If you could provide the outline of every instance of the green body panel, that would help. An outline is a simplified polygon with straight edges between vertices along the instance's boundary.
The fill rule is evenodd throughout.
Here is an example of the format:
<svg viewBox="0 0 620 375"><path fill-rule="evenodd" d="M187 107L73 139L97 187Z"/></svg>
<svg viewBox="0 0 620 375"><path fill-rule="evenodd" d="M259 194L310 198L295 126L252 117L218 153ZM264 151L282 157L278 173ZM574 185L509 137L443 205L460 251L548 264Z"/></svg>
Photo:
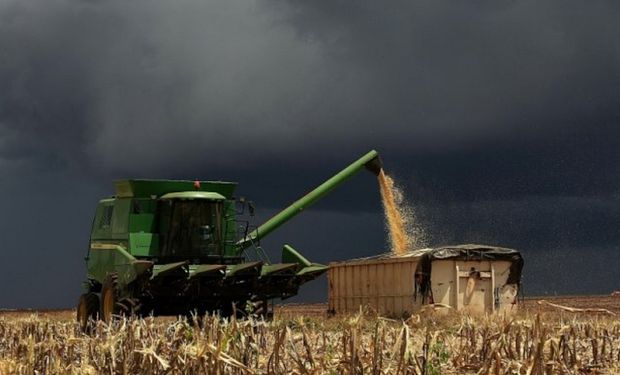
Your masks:
<svg viewBox="0 0 620 375"><path fill-rule="evenodd" d="M322 274L327 271L329 267L324 265L318 264L314 264L314 265L307 267L305 267L297 273L297 276L312 276L316 275L317 276Z"/></svg>
<svg viewBox="0 0 620 375"><path fill-rule="evenodd" d="M126 241L128 239L129 227L129 221L130 207L132 203L130 199L105 199L100 201L93 224L93 228L91 236L91 240L102 240L107 241L122 240Z"/></svg>
<svg viewBox="0 0 620 375"><path fill-rule="evenodd" d="M254 261L256 262L249 262L237 264L229 267L227 267L226 274L228 276L230 276L237 275L245 273L250 272L258 267L262 266L262 262Z"/></svg>
<svg viewBox="0 0 620 375"><path fill-rule="evenodd" d="M131 248L130 253L135 256L149 257L156 256L158 253L159 247L158 234L150 233L129 233L129 243L131 244Z"/></svg>
<svg viewBox="0 0 620 375"><path fill-rule="evenodd" d="M262 277L276 274L288 271L295 273L299 266L293 263L282 263L280 264L268 265L264 265L261 270L261 275Z"/></svg>
<svg viewBox="0 0 620 375"><path fill-rule="evenodd" d="M152 233L156 232L155 227L155 217L157 206L157 200L148 198L144 199L135 199L131 199L131 206L129 214L129 227L128 229L129 233Z"/></svg>
<svg viewBox="0 0 620 375"><path fill-rule="evenodd" d="M199 265L189 265L189 278L195 278L204 277L216 273L225 274L227 266L223 265L213 264L203 264Z"/></svg>
<svg viewBox="0 0 620 375"><path fill-rule="evenodd" d="M104 239L110 239L112 236L112 217L114 205L114 199L104 199L100 201L95 214L95 218L93 221L93 226L91 234L91 240Z"/></svg>
<svg viewBox="0 0 620 375"><path fill-rule="evenodd" d="M200 191L215 192L221 194L227 199L231 199L237 184L233 182L211 181L198 181L200 186L196 187L196 181L172 180L143 180L138 179L134 180L124 180L115 182L116 192L116 197L126 197L143 198L160 197L165 194L184 191Z"/></svg>
<svg viewBox="0 0 620 375"><path fill-rule="evenodd" d="M287 263L297 263L304 267L308 267L313 264L309 261L293 248L289 244L284 244L282 252L282 262Z"/></svg>
<svg viewBox="0 0 620 375"><path fill-rule="evenodd" d="M115 199L114 206L112 224L112 238L127 238L129 231L129 217L130 211L131 199L123 198Z"/></svg>
<svg viewBox="0 0 620 375"><path fill-rule="evenodd" d="M187 265L187 261L182 261L184 262L169 263L171 264L155 265L153 267L152 277L153 279L159 277L160 277L180 269Z"/></svg>
<svg viewBox="0 0 620 375"><path fill-rule="evenodd" d="M155 217L155 213L142 213L140 214L131 214L129 220L129 232L132 233L142 233L140 232L153 233L154 231Z"/></svg>
<svg viewBox="0 0 620 375"><path fill-rule="evenodd" d="M284 244L282 252L282 263L295 263L301 266L301 269L297 273L298 276L306 276L314 274L321 274L327 271L328 267L324 265L311 262L303 256L291 246L287 244Z"/></svg>
<svg viewBox="0 0 620 375"><path fill-rule="evenodd" d="M136 258L127 252L124 246L117 244L96 242L91 245L88 262L88 272L89 278L102 283L108 272L117 271L119 276L119 283L126 285L135 280L141 268L137 266Z"/></svg>
<svg viewBox="0 0 620 375"><path fill-rule="evenodd" d="M223 247L225 255L234 256L239 255L237 244L236 244L238 235L237 228L237 221L236 223L237 215L234 200L228 200L224 202L224 211L223 226L222 230L224 237L224 242Z"/></svg>

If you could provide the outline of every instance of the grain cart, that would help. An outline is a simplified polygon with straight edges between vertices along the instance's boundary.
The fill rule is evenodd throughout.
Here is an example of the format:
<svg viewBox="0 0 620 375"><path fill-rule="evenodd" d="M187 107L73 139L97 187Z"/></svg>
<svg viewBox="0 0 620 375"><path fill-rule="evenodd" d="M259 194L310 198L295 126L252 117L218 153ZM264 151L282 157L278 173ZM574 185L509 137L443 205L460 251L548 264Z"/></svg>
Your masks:
<svg viewBox="0 0 620 375"><path fill-rule="evenodd" d="M99 317L108 323L114 315L148 314L161 315L179 315L194 311L200 314L217 311L225 316L250 307L263 314L268 311L267 301L276 298L286 299L297 294L300 286L326 272L327 266L311 262L289 245L283 245L281 263L270 263L259 241L332 190L364 167L378 175L382 165L377 153L374 149L253 230L249 230L247 220L239 231L241 207L253 212L253 206L233 196L237 183L216 181L138 180L124 180L115 182L116 195L99 201L94 218L87 257L87 278L78 304L77 317L84 328L89 318Z"/></svg>
<svg viewBox="0 0 620 375"><path fill-rule="evenodd" d="M328 289L329 311L333 313L357 312L361 308L369 308L383 315L392 316L407 316L418 311L428 304L474 314L480 314L497 312L508 313L517 311L517 296L521 283L521 275L524 262L521 254L518 250L494 246L475 244L464 244L414 250L400 255L389 253L376 256L330 263L328 275Z"/></svg>

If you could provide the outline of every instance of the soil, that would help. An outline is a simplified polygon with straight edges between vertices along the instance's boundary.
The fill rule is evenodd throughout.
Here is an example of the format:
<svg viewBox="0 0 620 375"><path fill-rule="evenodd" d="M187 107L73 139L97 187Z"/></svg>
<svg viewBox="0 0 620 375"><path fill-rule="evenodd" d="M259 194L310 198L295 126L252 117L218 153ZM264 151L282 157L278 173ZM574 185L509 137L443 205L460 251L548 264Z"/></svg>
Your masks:
<svg viewBox="0 0 620 375"><path fill-rule="evenodd" d="M540 312L545 312L560 311L559 309L545 304L540 304L537 302L543 300L558 305L574 308L589 308L606 309L617 314L620 318L620 294L611 294L609 295L586 295L564 296L540 296L526 297L519 301L523 309L533 313ZM325 315L328 308L326 303L317 303L315 304L285 304L276 306L276 314L306 315L310 316Z"/></svg>
<svg viewBox="0 0 620 375"><path fill-rule="evenodd" d="M612 294L606 295L587 295L565 296L547 296L527 297L519 301L523 309L533 313L542 312L560 311L557 307L537 303L542 300L555 304L573 308L589 308L606 309L616 314L620 317L620 293ZM327 316L327 303L313 303L311 304L283 304L275 306L275 314L279 315L300 316ZM21 309L17 310L5 309L7 310L0 309L0 318L8 318L22 316L30 314L36 314L42 317L57 319L62 320L75 318L75 309ZM585 314L578 312L574 314Z"/></svg>

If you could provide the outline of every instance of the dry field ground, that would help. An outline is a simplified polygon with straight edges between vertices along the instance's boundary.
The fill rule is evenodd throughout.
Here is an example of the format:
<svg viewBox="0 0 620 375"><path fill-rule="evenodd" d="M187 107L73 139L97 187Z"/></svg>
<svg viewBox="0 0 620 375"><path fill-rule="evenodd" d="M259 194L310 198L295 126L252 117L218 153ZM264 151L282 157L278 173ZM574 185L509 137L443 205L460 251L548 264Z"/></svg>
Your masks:
<svg viewBox="0 0 620 375"><path fill-rule="evenodd" d="M559 310L549 305L537 303L540 301L546 301L555 304L577 308L592 308L607 309L617 314L620 320L620 295L613 295L593 295L559 296L550 296L528 297L520 301L520 308L531 313L542 312L552 312ZM282 314L303 314L309 316L327 316L327 304L323 303L316 303L314 304L286 304L281 306L277 306L276 311Z"/></svg>
<svg viewBox="0 0 620 375"><path fill-rule="evenodd" d="M288 305L277 308L274 320L270 322L252 319L228 320L205 318L202 325L172 318L123 319L109 326L98 322L89 334L83 334L74 322L74 311L0 311L0 374L133 374L138 373L171 374L222 373L245 374L320 374L324 373L389 374L620 374L620 296L544 297L550 303L569 307L604 309L610 312L570 312L551 305L537 303L540 298L526 299L520 312L514 316L469 317L454 313L442 314L432 311L416 314L402 321L366 315L327 317L324 305Z"/></svg>

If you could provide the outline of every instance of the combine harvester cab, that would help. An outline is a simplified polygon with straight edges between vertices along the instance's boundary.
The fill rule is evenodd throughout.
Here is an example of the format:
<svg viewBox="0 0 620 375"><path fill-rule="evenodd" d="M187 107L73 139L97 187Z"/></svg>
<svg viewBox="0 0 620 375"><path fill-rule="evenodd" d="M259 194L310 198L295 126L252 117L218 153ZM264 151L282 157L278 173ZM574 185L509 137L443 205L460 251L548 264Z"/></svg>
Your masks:
<svg viewBox="0 0 620 375"><path fill-rule="evenodd" d="M90 245L87 257L87 279L78 306L78 319L84 327L89 318L101 318L108 322L116 315L144 314L165 315L187 314L194 311L200 314L217 311L224 315L231 315L233 311L245 311L249 305L259 314L268 313L268 301L275 298L285 299L297 294L300 286L326 272L327 266L311 262L289 245L283 245L281 263L270 263L259 245L260 239L269 234L363 168L378 174L382 166L377 151L371 151L280 212L251 232L238 233L237 206L240 201L233 196L237 183L216 181L126 180L116 182L116 196L100 201L97 207L90 238Z"/></svg>

